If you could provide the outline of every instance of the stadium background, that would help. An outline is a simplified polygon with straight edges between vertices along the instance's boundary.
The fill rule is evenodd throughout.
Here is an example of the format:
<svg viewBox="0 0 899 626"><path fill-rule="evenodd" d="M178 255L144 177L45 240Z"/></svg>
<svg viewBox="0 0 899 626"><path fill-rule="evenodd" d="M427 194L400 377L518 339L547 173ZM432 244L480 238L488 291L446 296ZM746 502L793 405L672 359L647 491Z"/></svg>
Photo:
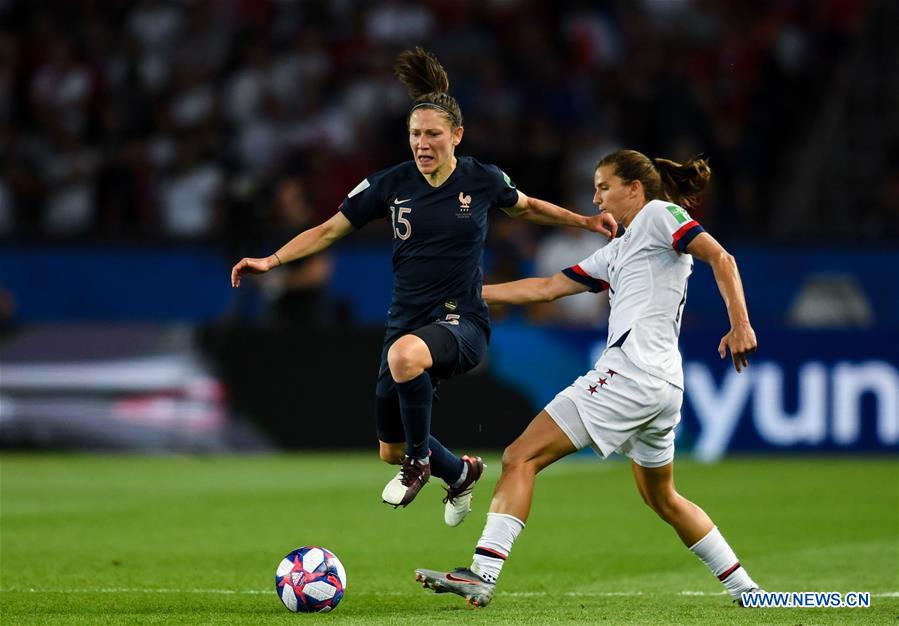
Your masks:
<svg viewBox="0 0 899 626"><path fill-rule="evenodd" d="M230 289L228 271L238 257L268 254L294 233L333 214L342 198L363 176L408 157L404 123L410 100L390 70L397 51L421 43L441 59L466 119L461 153L500 165L525 192L589 213L593 166L601 155L620 146L681 160L701 151L711 159L714 185L696 217L737 256L760 346L751 368L737 377L714 351L728 323L709 268L695 267L681 333L687 387L679 446L678 482L712 514L768 589L871 590L872 610L765 613L772 624L896 621L899 415L899 34L899 6L894 0L661 0L574 2L431 0L19 1L0 2L0 600L9 623L272 623L288 617L268 588L277 559L301 543L320 543L338 552L350 572L350 592L334 618L362 623L459 623L452 599L427 597L410 584L412 567L461 565L480 528L502 449L553 394L590 365L605 341L604 302L593 295L554 306L495 311L490 358L474 372L441 385L433 430L460 451L494 452L470 524L443 529L436 486L403 512L390 511L375 498L390 472L374 454L372 390L390 289L390 230L374 223L320 255ZM552 468L540 479L534 513L491 611L465 614L465 623L625 622L740 623L716 584L638 502L625 462L598 463L588 453ZM552 273L592 252L591 236L527 224L493 215L485 261L488 281ZM541 574L566 554L561 578Z"/></svg>
<svg viewBox="0 0 899 626"><path fill-rule="evenodd" d="M738 380L714 354L727 320L709 270L697 266L685 312L682 343L689 380L681 449L711 460L730 450L895 451L899 440L899 58L895 2L868 0L763 3L656 0L638 2L278 2L233 0L218 2L3 2L0 214L1 442L4 447L214 450L373 446L371 389L390 286L390 235L385 223L362 229L323 255L230 290L227 269L242 255L266 255L295 233L332 215L345 193L367 174L408 157L403 124L410 100L390 69L399 49L423 43L444 62L466 119L461 153L499 164L525 192L589 213L594 161L622 145L677 159L704 152L714 168L714 187L696 217L738 257L760 345L756 366ZM550 397L591 363L604 338L602 298L583 296L579 303L494 312L495 334L488 362L471 375L444 385L434 429L452 444L500 449ZM499 213L492 220L486 257L487 281L551 273L589 254L592 237L520 223Z"/></svg>

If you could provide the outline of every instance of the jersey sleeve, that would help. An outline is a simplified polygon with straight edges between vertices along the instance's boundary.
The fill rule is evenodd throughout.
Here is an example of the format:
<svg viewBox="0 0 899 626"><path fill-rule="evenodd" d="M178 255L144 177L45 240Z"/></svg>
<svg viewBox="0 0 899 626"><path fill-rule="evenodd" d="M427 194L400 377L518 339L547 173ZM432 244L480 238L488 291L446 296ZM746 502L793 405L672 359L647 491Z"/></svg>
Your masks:
<svg viewBox="0 0 899 626"><path fill-rule="evenodd" d="M679 252L685 252L688 245L698 235L704 231L703 227L681 207L675 204L658 202L652 209L650 213L653 232L659 238L668 246Z"/></svg>
<svg viewBox="0 0 899 626"><path fill-rule="evenodd" d="M491 182L491 189L494 201L496 207L504 208L514 206L518 201L518 192L514 183L507 174L498 167L494 165L487 165L486 169Z"/></svg>
<svg viewBox="0 0 899 626"><path fill-rule="evenodd" d="M591 292L596 293L609 289L608 256L608 251L612 246L606 245L595 252L589 257L574 265L562 270L562 273L572 280L588 287Z"/></svg>
<svg viewBox="0 0 899 626"><path fill-rule="evenodd" d="M381 196L381 176L377 175L362 180L354 189L352 189L338 208L350 222L355 229L359 229L375 219L386 216L386 202Z"/></svg>

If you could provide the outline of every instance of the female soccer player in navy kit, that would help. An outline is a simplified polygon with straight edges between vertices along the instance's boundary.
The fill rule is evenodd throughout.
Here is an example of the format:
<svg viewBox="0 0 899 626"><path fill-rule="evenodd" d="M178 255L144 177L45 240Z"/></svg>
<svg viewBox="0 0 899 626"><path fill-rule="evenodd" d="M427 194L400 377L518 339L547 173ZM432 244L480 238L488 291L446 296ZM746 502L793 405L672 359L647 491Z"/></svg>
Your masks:
<svg viewBox="0 0 899 626"><path fill-rule="evenodd" d="M679 421L683 390L683 374L677 342L693 255L711 265L732 325L717 347L722 358L730 351L737 372L748 365L747 356L756 350L756 337L751 327L737 266L732 256L681 207L691 207L706 187L711 173L705 160L697 159L683 165L664 159L651 160L637 151L623 150L604 157L595 168L595 201L601 210L611 213L625 232L584 260L548 278L534 278L483 287L483 295L489 304L519 304L548 301L580 292L610 290L608 346L592 369L558 394L503 453L503 468L471 566L448 572L419 569L415 577L426 587L463 596L471 604L484 607L491 600L500 571L529 514L536 473L579 448L592 447L604 458L616 451L629 457L638 490L646 503L675 530L682 541L708 566L735 598L758 589L706 512L676 492L673 479L674 429Z"/></svg>
<svg viewBox="0 0 899 626"><path fill-rule="evenodd" d="M350 192L333 218L296 236L268 258L244 258L232 268L232 286L238 287L243 272L262 273L286 263L322 251L342 237L376 219L389 219L393 232L393 291L376 391L376 414L381 460L403 468L383 489L382 500L395 506L407 506L433 473L447 483L445 523L458 526L470 510L472 489L485 468L480 458L456 457L429 433L434 378L446 378L471 370L482 358L490 335L487 308L482 298L482 260L489 210L498 206L511 215L537 223L576 226L610 235L604 224L614 229L614 221L606 215L585 217L521 193L500 169L454 153L463 136L462 115L456 100L448 94L448 77L436 58L420 48L400 53L395 70L414 100L408 119L409 144L415 159L384 170L364 180Z"/></svg>

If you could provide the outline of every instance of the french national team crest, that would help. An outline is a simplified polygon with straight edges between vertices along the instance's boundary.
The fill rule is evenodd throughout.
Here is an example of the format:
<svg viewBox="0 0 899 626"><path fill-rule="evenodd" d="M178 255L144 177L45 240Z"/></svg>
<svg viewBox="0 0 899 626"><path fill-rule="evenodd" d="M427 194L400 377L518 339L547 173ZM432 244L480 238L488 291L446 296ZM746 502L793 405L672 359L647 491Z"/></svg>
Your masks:
<svg viewBox="0 0 899 626"><path fill-rule="evenodd" d="M464 192L460 192L458 198L460 205L456 215L458 219L459 218L465 219L466 218L470 218L470 205L472 201L471 195L466 195Z"/></svg>

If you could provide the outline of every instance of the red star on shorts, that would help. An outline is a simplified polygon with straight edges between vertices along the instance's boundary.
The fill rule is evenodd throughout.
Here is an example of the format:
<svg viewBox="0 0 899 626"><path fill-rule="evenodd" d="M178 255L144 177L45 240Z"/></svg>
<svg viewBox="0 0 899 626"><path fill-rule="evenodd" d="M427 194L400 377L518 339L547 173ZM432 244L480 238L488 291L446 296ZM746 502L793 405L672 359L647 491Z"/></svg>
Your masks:
<svg viewBox="0 0 899 626"><path fill-rule="evenodd" d="M609 369L608 371L607 369L607 373L610 378L614 376L617 372L616 372L613 370Z"/></svg>
<svg viewBox="0 0 899 626"><path fill-rule="evenodd" d="M605 378L600 378L598 382L598 383L601 387L607 385L607 379Z"/></svg>
<svg viewBox="0 0 899 626"><path fill-rule="evenodd" d="M591 395L597 392L597 387L594 385L592 385L588 387L588 391L589 391Z"/></svg>

